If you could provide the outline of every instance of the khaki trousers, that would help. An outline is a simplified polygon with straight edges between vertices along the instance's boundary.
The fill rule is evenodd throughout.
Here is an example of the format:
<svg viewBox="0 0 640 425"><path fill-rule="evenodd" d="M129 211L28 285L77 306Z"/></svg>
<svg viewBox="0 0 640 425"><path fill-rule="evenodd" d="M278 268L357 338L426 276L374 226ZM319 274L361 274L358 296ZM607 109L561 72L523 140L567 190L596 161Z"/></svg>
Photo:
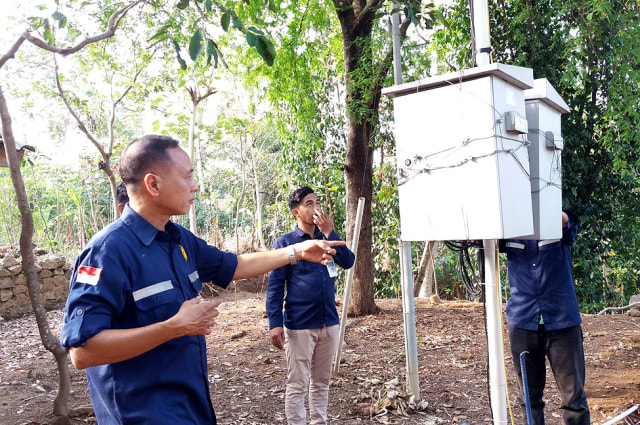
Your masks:
<svg viewBox="0 0 640 425"><path fill-rule="evenodd" d="M294 330L285 328L285 349L288 371L288 376L285 397L285 413L289 425L306 425L305 399L308 394L310 424L315 425L327 424L327 407L333 359L338 345L339 335L339 325L317 329L310 329Z"/></svg>

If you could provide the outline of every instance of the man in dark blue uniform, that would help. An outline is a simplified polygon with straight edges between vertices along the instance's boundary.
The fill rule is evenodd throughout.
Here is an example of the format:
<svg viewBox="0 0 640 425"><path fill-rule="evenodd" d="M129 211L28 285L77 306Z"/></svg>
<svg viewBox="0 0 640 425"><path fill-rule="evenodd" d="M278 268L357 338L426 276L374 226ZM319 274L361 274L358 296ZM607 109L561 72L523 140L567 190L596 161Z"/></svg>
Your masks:
<svg viewBox="0 0 640 425"><path fill-rule="evenodd" d="M125 424L216 424L216 418L210 399L205 336L211 333L219 302L202 302L198 296L203 281L211 281L224 288L231 280L251 277L302 259L327 264L336 250L331 247L344 242L310 241L286 249L240 255L220 251L180 226L171 222L170 216L188 213L197 188L190 159L173 138L150 135L133 141L121 155L120 176L126 185L130 200L125 207L121 218L95 235L77 259L71 279L61 340L70 351L71 360L75 367L86 370L95 415L100 425Z"/></svg>
<svg viewBox="0 0 640 425"><path fill-rule="evenodd" d="M525 362L533 425L545 425L543 396L546 374L546 358L548 358L561 396L564 423L568 425L590 425L590 413L584 388L585 378L585 362L580 312L573 281L573 271L571 259L571 249L578 231L578 219L574 214L562 212L562 238L557 240L501 240L499 244L500 251L507 253L509 283L511 291L511 297L507 305L510 345L520 390L519 402L524 406L520 353L525 352Z"/></svg>
<svg viewBox="0 0 640 425"><path fill-rule="evenodd" d="M285 349L288 372L285 399L285 413L289 425L306 425L305 399L308 393L310 424L315 425L326 424L329 387L333 359L339 343L339 320L335 303L335 263L346 270L354 264L355 256L345 245L336 248L333 261L326 266L303 261L283 266L271 272L268 282L266 304L272 344L279 349ZM333 213L327 214L321 206L313 190L308 187L303 187L290 194L289 207L297 222L297 228L275 240L272 247L276 249L311 240L340 240L334 229Z"/></svg>

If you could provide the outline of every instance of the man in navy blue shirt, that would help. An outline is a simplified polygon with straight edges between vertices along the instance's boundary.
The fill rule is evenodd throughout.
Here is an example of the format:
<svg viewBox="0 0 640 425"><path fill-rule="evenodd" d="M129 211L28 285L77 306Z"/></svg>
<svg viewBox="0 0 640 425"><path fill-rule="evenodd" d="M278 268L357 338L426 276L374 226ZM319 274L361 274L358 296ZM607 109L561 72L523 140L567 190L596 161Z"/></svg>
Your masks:
<svg viewBox="0 0 640 425"><path fill-rule="evenodd" d="M333 261L326 265L311 263L304 260L285 265L271 272L267 289L266 306L272 343L276 348L285 350L288 372L285 399L285 413L289 425L306 425L305 399L308 394L310 424L326 424L329 387L333 359L339 342L339 319L335 303L335 288L336 264L345 269L350 268L355 260L354 254L345 246L337 246ZM334 229L333 213L326 214L312 189L304 186L290 194L289 207L298 224L293 231L282 236L274 242L272 248L279 249L310 240L340 240Z"/></svg>
<svg viewBox="0 0 640 425"><path fill-rule="evenodd" d="M543 396L546 374L546 358L548 358L561 396L564 423L568 425L590 425L590 413L584 388L585 378L585 362L580 312L573 281L573 271L571 259L571 249L578 231L578 219L573 213L562 212L563 231L561 240L501 240L499 244L500 251L507 253L509 283L511 291L511 297L507 305L510 345L520 390L519 400L526 416L520 361L520 354L525 351L525 363L533 425L545 425Z"/></svg>
<svg viewBox="0 0 640 425"><path fill-rule="evenodd" d="M171 137L150 135L133 141L123 152L120 162L120 175L126 186L130 198L120 219L95 235L77 259L71 279L61 339L62 345L68 348L73 366L86 371L94 411L99 425L166 424L215 425L216 419L210 399L205 337L214 325L219 302L202 302L198 296L203 282L210 281L224 288L233 280L255 276L286 264L303 260L327 264L336 250L331 246L341 242L312 241L299 244L294 248L240 255L221 251L169 220L171 216L188 213L198 189L189 157Z"/></svg>

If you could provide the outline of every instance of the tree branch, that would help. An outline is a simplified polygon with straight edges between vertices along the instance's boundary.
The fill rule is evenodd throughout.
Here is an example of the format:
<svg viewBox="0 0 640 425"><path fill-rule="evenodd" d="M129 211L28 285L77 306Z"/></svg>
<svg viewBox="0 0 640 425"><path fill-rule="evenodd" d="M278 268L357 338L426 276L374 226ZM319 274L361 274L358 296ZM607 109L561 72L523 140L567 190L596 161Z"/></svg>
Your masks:
<svg viewBox="0 0 640 425"><path fill-rule="evenodd" d="M605 312L610 311L617 311L634 308L635 307L640 307L640 302L636 302L622 307L608 307L596 314L601 315L603 315Z"/></svg>
<svg viewBox="0 0 640 425"><path fill-rule="evenodd" d="M109 19L107 29L102 33L85 39L76 45L69 47L60 47L54 46L26 31L21 35L8 52L0 58L0 69L7 60L13 58L16 52L25 40L36 46L46 51L66 56L78 52L88 45L108 38L112 37L123 19L130 10L139 4L143 3L147 3L148 0L137 0L123 7L114 13Z"/></svg>
<svg viewBox="0 0 640 425"><path fill-rule="evenodd" d="M68 101L66 97L62 88L59 76L57 62L54 54L54 68L56 84L58 91L59 96L69 111L76 121L80 129L94 145L98 149L100 153L103 158L107 158L107 155L102 146L91 134L86 127L82 121Z"/></svg>
<svg viewBox="0 0 640 425"><path fill-rule="evenodd" d="M356 14L354 24L354 31L358 31L361 25L365 24L369 24L372 20L370 15L375 14L385 0L371 0L366 3L364 8L360 12Z"/></svg>
<svg viewBox="0 0 640 425"><path fill-rule="evenodd" d="M2 68L7 61L15 57L15 53L19 50L20 46L24 43L25 39L21 36L13 45L9 50L8 52L3 55L0 59L0 68Z"/></svg>
<svg viewBox="0 0 640 425"><path fill-rule="evenodd" d="M374 86L373 90L378 93L381 91L384 80L386 76L391 68L393 60L393 49L391 46L388 51L387 51L378 68L378 72L374 76ZM404 38L411 23L410 19L406 19L401 22L399 29L399 35Z"/></svg>

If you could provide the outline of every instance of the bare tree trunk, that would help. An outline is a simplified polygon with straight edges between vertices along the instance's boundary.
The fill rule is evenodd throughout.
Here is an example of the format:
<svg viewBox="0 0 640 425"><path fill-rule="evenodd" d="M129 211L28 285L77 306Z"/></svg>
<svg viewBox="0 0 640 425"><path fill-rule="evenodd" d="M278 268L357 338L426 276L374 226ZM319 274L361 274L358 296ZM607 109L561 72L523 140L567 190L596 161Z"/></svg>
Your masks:
<svg viewBox="0 0 640 425"><path fill-rule="evenodd" d="M348 313L360 315L376 313L378 309L375 303L373 280L372 231L371 205L373 189L372 181L373 173L374 130L378 124L380 96L383 82L392 65L392 52L390 48L378 62L374 61L370 45L370 40L382 1L334 0L334 7L341 26L343 42L347 107L348 127L345 168L347 204L347 243L353 239L357 206L359 197L365 198L357 257L355 266L352 297ZM401 23L400 30L401 35L405 34L410 22L406 20ZM365 85L360 78L363 74L368 76Z"/></svg>
<svg viewBox="0 0 640 425"><path fill-rule="evenodd" d="M414 296L421 298L427 298L431 296L433 292L435 269L434 260L438 245L438 241L428 241L425 246L419 269L418 275L416 279L416 285L414 288Z"/></svg>
<svg viewBox="0 0 640 425"><path fill-rule="evenodd" d="M195 154L195 144L194 140L195 128L196 115L197 107L197 102L194 100L192 105L193 107L190 120L188 136L188 151L190 159L194 164ZM189 229L193 234L197 234L196 231L196 220L195 201L191 206L189 210Z"/></svg>
<svg viewBox="0 0 640 425"><path fill-rule="evenodd" d="M260 183L258 173L258 165L255 157L256 145L255 135L252 140L252 149L250 149L250 155L252 171L252 175L254 182L255 213L257 224L256 223L257 228L256 229L261 250L266 249L266 243L264 238L262 220L262 202L260 188Z"/></svg>
<svg viewBox="0 0 640 425"><path fill-rule="evenodd" d="M22 265L33 310L44 347L54 355L58 368L60 378L58 392L53 405L53 414L60 417L57 423L64 423L69 411L68 404L70 392L70 372L68 366L67 352L59 342L58 338L51 332L41 297L33 252L33 239L34 224L24 183L20 170L20 164L17 157L11 119L3 92L0 87L0 119L2 123L2 131L11 178L15 189L22 222L20 238L20 249L22 260Z"/></svg>
<svg viewBox="0 0 640 425"><path fill-rule="evenodd" d="M203 163L204 161L202 149L202 139L199 135L195 139L195 145L196 151L195 155L194 167L196 167L197 172L197 176L196 176L200 193L210 194L210 188L206 187L205 183ZM199 110L198 115L198 122L202 123L202 112L203 111Z"/></svg>
<svg viewBox="0 0 640 425"><path fill-rule="evenodd" d="M202 117L198 115L198 104L216 92L208 87L204 94L201 94L197 84L193 87L187 87L186 89L191 97L192 107L188 136L188 152L193 165L196 166L195 145L195 123ZM196 218L195 203L193 203L189 211L189 228L192 233L196 234ZM203 176L199 174L199 187L201 187ZM201 170L202 166L198 169Z"/></svg>
<svg viewBox="0 0 640 425"><path fill-rule="evenodd" d="M239 236L238 232L239 228L239 223L240 207L242 204L246 189L246 170L245 161L244 144L243 135L241 134L239 138L240 144L241 163L242 179L242 184L241 193L236 204L235 230L236 248L236 253L240 255Z"/></svg>

